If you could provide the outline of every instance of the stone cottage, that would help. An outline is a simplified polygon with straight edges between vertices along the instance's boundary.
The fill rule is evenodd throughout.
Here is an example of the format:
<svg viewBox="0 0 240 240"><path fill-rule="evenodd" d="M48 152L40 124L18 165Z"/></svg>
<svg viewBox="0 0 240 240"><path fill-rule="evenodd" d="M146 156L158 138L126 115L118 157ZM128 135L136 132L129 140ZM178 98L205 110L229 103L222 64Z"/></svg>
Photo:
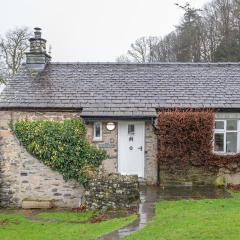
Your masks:
<svg viewBox="0 0 240 240"><path fill-rule="evenodd" d="M109 172L118 172L124 174L136 174L150 184L155 184L157 180L157 138L154 132L154 122L159 108L185 107L200 108L213 108L217 110L216 118L215 141L214 150L222 154L240 152L240 63L155 63L147 64L125 63L65 63L51 62L51 58L46 51L46 40L41 37L41 28L35 28L35 35L30 40L30 50L26 55L26 63L22 65L15 77L10 80L0 96L0 125L1 191L3 204L19 206L22 199L30 196L53 198L58 201L60 206L78 206L83 191L82 187L73 181L65 182L59 174L52 171L28 154L20 145L11 132L9 125L20 119L53 119L60 120L75 117L82 117L86 122L89 140L108 152L109 158L102 163ZM211 181L207 174L201 172L196 175L204 181Z"/></svg>

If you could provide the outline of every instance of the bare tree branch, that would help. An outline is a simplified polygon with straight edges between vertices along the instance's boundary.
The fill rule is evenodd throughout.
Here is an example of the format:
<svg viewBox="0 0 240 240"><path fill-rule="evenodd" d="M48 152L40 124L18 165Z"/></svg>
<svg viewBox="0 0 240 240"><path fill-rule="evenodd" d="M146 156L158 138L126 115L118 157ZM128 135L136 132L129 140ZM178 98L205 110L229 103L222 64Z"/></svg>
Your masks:
<svg viewBox="0 0 240 240"><path fill-rule="evenodd" d="M121 63L130 63L131 61L126 55L122 55L116 58L116 62Z"/></svg>
<svg viewBox="0 0 240 240"><path fill-rule="evenodd" d="M7 67L9 76L11 76L15 75L22 62L24 55L26 51L29 46L29 44L28 40L30 36L30 33L28 29L28 28L23 27L25 28L17 28L13 30L8 31L4 37L0 37L0 52L4 60Z"/></svg>

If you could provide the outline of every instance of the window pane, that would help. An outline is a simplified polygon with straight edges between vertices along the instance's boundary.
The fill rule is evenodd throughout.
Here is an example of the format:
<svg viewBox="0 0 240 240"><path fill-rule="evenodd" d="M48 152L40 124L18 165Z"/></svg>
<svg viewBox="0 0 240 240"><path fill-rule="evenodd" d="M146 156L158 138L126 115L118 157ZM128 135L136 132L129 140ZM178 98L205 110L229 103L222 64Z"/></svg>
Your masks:
<svg viewBox="0 0 240 240"><path fill-rule="evenodd" d="M214 141L215 139L214 146L214 151L218 151L223 152L224 150L224 133L215 133Z"/></svg>
<svg viewBox="0 0 240 240"><path fill-rule="evenodd" d="M233 153L237 152L237 133L233 132L234 133L227 133L226 138L226 151L229 152L235 152Z"/></svg>
<svg viewBox="0 0 240 240"><path fill-rule="evenodd" d="M130 135L134 135L135 129L135 128L134 124L129 124L128 127L128 134Z"/></svg>
<svg viewBox="0 0 240 240"><path fill-rule="evenodd" d="M227 130L237 130L237 120L227 120Z"/></svg>
<svg viewBox="0 0 240 240"><path fill-rule="evenodd" d="M224 129L224 121L215 121L215 129Z"/></svg>
<svg viewBox="0 0 240 240"><path fill-rule="evenodd" d="M95 126L95 137L98 138L101 136L101 132L100 123L96 123Z"/></svg>

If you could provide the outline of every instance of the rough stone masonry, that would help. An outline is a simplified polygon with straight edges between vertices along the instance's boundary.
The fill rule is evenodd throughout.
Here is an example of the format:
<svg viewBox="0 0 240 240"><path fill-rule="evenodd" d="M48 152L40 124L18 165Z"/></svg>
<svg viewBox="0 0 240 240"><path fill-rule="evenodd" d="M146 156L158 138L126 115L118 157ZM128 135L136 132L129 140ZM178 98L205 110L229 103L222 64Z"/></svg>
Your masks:
<svg viewBox="0 0 240 240"><path fill-rule="evenodd" d="M22 201L25 199L35 199L52 200L55 207L78 207L81 202L81 199L84 193L84 188L75 181L73 180L65 182L61 174L55 171L53 171L38 160L30 155L20 144L11 130L10 125L14 125L15 122L20 119L28 119L32 120L43 119L61 120L69 118L78 117L80 113L62 112L20 112L0 111L0 192L0 203L2 207L21 207Z"/></svg>
<svg viewBox="0 0 240 240"><path fill-rule="evenodd" d="M136 208L138 203L139 197L139 185L137 176L125 176L118 174L99 173L94 178L90 181L89 186L85 194L85 198L86 204L90 209L94 210L98 210L119 209L123 209Z"/></svg>

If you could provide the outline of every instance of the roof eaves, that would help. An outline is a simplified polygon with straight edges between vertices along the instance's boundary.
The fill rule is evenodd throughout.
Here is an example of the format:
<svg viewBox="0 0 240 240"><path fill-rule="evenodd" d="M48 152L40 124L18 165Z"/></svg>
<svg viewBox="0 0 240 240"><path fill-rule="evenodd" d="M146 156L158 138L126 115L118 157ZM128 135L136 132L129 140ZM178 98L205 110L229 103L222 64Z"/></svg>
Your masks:
<svg viewBox="0 0 240 240"><path fill-rule="evenodd" d="M0 104L0 111L23 111L32 112L36 111L47 112L78 112L82 112L82 108L76 107L32 107L14 106L1 106Z"/></svg>

